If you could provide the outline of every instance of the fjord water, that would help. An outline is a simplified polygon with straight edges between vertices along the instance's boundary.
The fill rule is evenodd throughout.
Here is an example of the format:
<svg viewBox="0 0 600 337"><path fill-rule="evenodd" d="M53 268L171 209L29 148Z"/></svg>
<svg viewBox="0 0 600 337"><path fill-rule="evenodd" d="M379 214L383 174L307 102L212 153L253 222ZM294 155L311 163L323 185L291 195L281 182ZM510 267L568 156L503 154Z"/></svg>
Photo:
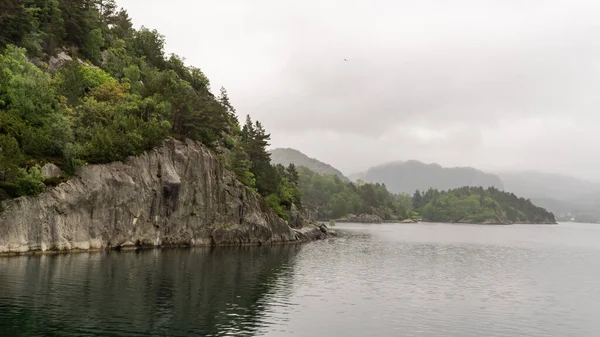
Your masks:
<svg viewBox="0 0 600 337"><path fill-rule="evenodd" d="M0 258L0 336L383 336L465 337L474 336L600 336L600 225L583 224L490 226L434 224L397 224L375 225L344 224L337 227L339 238L301 245L282 245L266 247L231 247L196 249L177 249Z"/></svg>

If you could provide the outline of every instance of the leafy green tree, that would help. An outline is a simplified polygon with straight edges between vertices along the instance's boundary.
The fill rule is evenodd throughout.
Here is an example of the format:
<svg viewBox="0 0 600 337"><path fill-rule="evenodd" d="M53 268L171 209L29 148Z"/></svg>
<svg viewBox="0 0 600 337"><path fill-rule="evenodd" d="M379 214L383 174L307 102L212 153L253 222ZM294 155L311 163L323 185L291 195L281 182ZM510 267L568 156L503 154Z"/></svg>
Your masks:
<svg viewBox="0 0 600 337"><path fill-rule="evenodd" d="M24 156L20 148L18 143L15 138L6 134L0 134L0 181L13 180L16 173L20 165L22 165L24 161Z"/></svg>
<svg viewBox="0 0 600 337"><path fill-rule="evenodd" d="M102 56L101 54L104 43L104 40L101 29L94 29L89 31L82 47L82 51L85 56L91 61L95 64L99 64Z"/></svg>
<svg viewBox="0 0 600 337"><path fill-rule="evenodd" d="M9 44L19 44L27 34L29 34L34 28L34 19L32 11L27 7L25 1L12 1L0 1L0 45L5 46Z"/></svg>
<svg viewBox="0 0 600 337"><path fill-rule="evenodd" d="M364 213L375 214L387 220L397 220L406 218L410 207L410 197L405 195L397 196L387 191L385 185L377 184L370 184L363 182L359 185L343 181L336 175L319 175L303 167L297 168L299 180L298 186L302 197L302 201L306 208L318 218L322 219L343 217L349 214L360 214Z"/></svg>
<svg viewBox="0 0 600 337"><path fill-rule="evenodd" d="M134 32L132 38L128 40L130 45L129 48L136 57L142 57L153 66L161 69L165 69L166 64L164 52L165 41L163 36L155 30L150 30L144 27L143 27L138 31Z"/></svg>
<svg viewBox="0 0 600 337"><path fill-rule="evenodd" d="M485 189L481 187L464 187L442 192L435 190L428 191L428 202L421 209L422 218L429 221L448 222L497 222L501 223L510 222L555 222L554 215L522 198L518 198L513 194L501 191L492 187Z"/></svg>
<svg viewBox="0 0 600 337"><path fill-rule="evenodd" d="M253 122L249 117L242 128L226 90L222 87L218 98L211 92L209 80L199 68L186 65L183 58L173 54L165 58L163 36L155 30L134 28L126 11L118 9L114 0L29 0L0 2L0 199L43 192L43 180L35 164L50 162L58 165L68 174L73 174L77 167L89 163L103 163L121 160L159 145L167 137L198 139L215 152L240 181L264 197L280 216L285 218L293 205L303 205L300 174L294 165L286 168L272 165L268 151L270 136L259 121ZM44 62L60 53L67 53L74 60L48 70ZM381 191L374 189L372 203L379 203Z"/></svg>
<svg viewBox="0 0 600 337"><path fill-rule="evenodd" d="M55 49L61 46L66 35L65 25L62 12L60 9L60 2L57 0L36 0L37 6L39 10L37 14L39 26L38 28L40 40L41 40L40 45L43 51L49 54L53 53Z"/></svg>
<svg viewBox="0 0 600 337"><path fill-rule="evenodd" d="M423 206L423 198L420 191L418 190L416 190L413 196L412 200L412 204L413 208L418 210L419 209Z"/></svg>
<svg viewBox="0 0 600 337"><path fill-rule="evenodd" d="M40 166L34 166L28 170L20 169L19 176L16 180L16 184L18 187L19 195L23 196L26 195L35 195L41 193L45 190L44 178L42 174Z"/></svg>

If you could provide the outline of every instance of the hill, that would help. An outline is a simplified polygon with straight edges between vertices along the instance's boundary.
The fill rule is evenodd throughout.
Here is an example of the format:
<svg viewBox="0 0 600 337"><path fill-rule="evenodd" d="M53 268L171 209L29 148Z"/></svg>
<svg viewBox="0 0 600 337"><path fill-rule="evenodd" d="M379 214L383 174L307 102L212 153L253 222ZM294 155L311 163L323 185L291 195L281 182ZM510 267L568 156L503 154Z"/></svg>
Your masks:
<svg viewBox="0 0 600 337"><path fill-rule="evenodd" d="M372 219L387 220L402 220L410 216L411 204L411 197L405 194L401 195L395 195L391 193L381 184L355 184L341 179L335 175L320 175L305 167L298 167L299 185L304 205L313 217L322 220L343 218L351 214L367 216Z"/></svg>
<svg viewBox="0 0 600 337"><path fill-rule="evenodd" d="M556 223L554 215L543 208L536 206L529 200L518 197L511 193L504 192L492 187L485 189L481 187L464 187L447 191L429 190L425 194L415 193L413 200L413 208L418 210L425 221L442 222L477 223L502 224L520 223L543 224L552 224Z"/></svg>
<svg viewBox="0 0 600 337"><path fill-rule="evenodd" d="M318 174L323 175L335 175L344 181L348 181L348 178L343 175L343 173L330 165L313 158L309 157L303 153L297 150L289 148L278 148L270 150L271 158L271 162L274 164L281 164L285 166L292 165L305 167Z"/></svg>
<svg viewBox="0 0 600 337"><path fill-rule="evenodd" d="M37 1L0 1L0 201L17 197L40 194L50 185L56 185L72 176L82 166L122 161L131 156L138 156L160 145L167 138L198 141L215 153L228 170L234 172L238 180L262 196L271 208L285 219L293 204L300 205L296 170L272 165L267 150L270 137L259 121L252 121L249 116L241 124L224 88L217 97L211 90L209 80L199 68L186 65L182 57L165 53L165 39L159 32L143 27L135 30L126 10L118 9L114 0L41 0ZM56 168L52 176L45 175L44 167Z"/></svg>
<svg viewBox="0 0 600 337"><path fill-rule="evenodd" d="M585 222L600 222L600 184L593 182L566 175L560 174L531 171L523 171L521 172L510 172L498 173L504 183L505 189L526 198L530 198L535 203L548 209L556 214L559 220L568 221L572 219L576 221Z"/></svg>
<svg viewBox="0 0 600 337"><path fill-rule="evenodd" d="M388 189L395 193L408 193L412 195L416 190L426 191L430 188L441 190L447 190L467 186L494 187L503 190L504 186L501 180L497 175L491 174L469 167L465 167L445 168L438 164L427 164L417 161L412 160L403 162L392 162L370 168L365 172L351 177L355 179L361 179L367 182L376 182L385 184Z"/></svg>

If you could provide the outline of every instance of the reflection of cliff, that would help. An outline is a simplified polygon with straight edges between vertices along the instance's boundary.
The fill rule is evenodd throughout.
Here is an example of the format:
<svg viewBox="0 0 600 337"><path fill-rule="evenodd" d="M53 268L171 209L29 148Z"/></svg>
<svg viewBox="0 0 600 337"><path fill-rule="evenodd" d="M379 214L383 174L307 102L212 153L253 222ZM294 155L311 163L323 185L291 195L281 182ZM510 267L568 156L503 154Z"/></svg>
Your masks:
<svg viewBox="0 0 600 337"><path fill-rule="evenodd" d="M300 247L296 244L265 247L233 247L157 250L135 253L102 253L47 256L29 256L0 259L0 331L7 336L77 336L90 334L112 336L215 336L230 332L240 335L255 335L260 327L265 325L264 317L266 297L271 296L281 285L289 284L292 273L293 258Z"/></svg>

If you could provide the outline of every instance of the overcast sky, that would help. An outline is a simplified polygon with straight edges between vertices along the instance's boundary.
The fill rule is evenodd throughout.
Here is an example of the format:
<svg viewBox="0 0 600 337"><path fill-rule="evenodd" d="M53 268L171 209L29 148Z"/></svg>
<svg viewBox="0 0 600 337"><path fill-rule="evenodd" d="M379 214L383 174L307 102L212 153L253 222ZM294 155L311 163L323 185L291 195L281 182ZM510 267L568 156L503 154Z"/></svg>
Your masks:
<svg viewBox="0 0 600 337"><path fill-rule="evenodd" d="M188 64L201 68L210 79L213 92L225 86L242 120L246 114L261 121L271 134L273 147L292 147L350 174L387 161L415 159L450 166L472 166L487 170L530 169L565 173L600 181L600 2L593 0L346 0L251 0L118 0L119 5L127 9L135 25L156 29L166 36L168 51L184 56Z"/></svg>

